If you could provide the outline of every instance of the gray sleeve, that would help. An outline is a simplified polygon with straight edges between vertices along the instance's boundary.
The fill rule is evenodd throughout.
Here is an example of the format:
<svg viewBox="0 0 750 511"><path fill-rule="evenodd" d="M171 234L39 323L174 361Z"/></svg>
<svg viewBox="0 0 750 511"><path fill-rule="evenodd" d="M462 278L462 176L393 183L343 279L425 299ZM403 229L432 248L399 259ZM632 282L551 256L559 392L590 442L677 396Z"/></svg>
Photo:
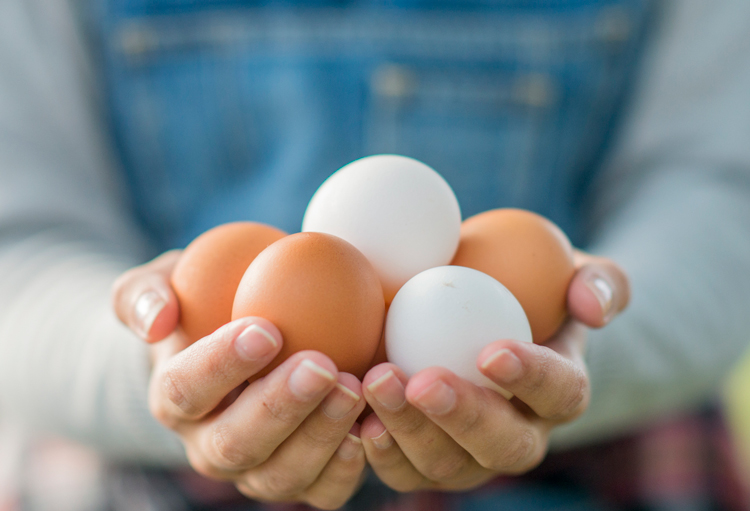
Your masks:
<svg viewBox="0 0 750 511"><path fill-rule="evenodd" d="M0 6L0 219L0 418L22 422L28 430L62 435L87 443L109 457L159 463L181 463L185 457L176 438L156 423L147 410L146 396L149 368L147 348L116 321L110 308L109 285L119 273L143 258L147 249L141 233L133 226L124 203L123 185L117 181L97 105L97 88L70 3L53 0L5 0Z"/></svg>
<svg viewBox="0 0 750 511"><path fill-rule="evenodd" d="M632 279L632 301L629 310L604 330L590 332L588 358L593 394L589 410L581 419L557 431L554 440L558 446L590 442L624 432L659 415L695 408L714 396L729 369L747 347L750 334L750 1L671 0L663 3L661 24L647 58L630 117L620 142L595 190L591 215L592 251L618 260Z"/></svg>

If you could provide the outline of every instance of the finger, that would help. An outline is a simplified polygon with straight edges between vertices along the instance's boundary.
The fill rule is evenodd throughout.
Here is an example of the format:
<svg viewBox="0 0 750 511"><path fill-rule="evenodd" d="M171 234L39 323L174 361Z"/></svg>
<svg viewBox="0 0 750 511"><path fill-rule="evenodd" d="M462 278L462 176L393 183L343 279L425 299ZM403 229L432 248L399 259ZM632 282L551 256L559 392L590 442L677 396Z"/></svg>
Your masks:
<svg viewBox="0 0 750 511"><path fill-rule="evenodd" d="M356 423L339 446L343 457L338 456L339 452L328 463L315 483L303 492L291 498L287 497L282 498L270 496L255 488L246 480L240 480L236 482L236 486L240 492L250 498L265 502L280 502L301 501L320 509L337 509L343 505L359 487L365 478L364 470L366 463L364 454L358 434L359 427Z"/></svg>
<svg viewBox="0 0 750 511"><path fill-rule="evenodd" d="M214 410L224 397L250 377L262 370L280 351L283 340L279 331L271 322L262 318L247 317L237 320L222 327L212 334L174 354L168 354L166 349L159 351L150 386L150 403L152 414L164 424L176 430L181 422L198 420Z"/></svg>
<svg viewBox="0 0 750 511"><path fill-rule="evenodd" d="M580 324L570 323L555 337L555 343L570 351L562 355L547 346L505 340L497 341L485 347L480 353L476 363L482 373L503 388L511 392L521 401L527 405L540 417L557 422L566 422L580 415L586 408L590 395L589 381L586 373L581 350L565 345L579 343L577 336L585 335Z"/></svg>
<svg viewBox="0 0 750 511"><path fill-rule="evenodd" d="M588 326L596 328L604 326L626 307L630 298L630 288L627 276L623 270L611 260L604 258L592 256L579 251L576 254L577 270L568 288L568 308L572 316Z"/></svg>
<svg viewBox="0 0 750 511"><path fill-rule="evenodd" d="M361 485L364 480L364 471L366 464L364 449L359 434L360 427L355 422L346 437L340 444L335 453L313 485L308 488L304 495L306 503L320 509L337 509L345 504Z"/></svg>
<svg viewBox="0 0 750 511"><path fill-rule="evenodd" d="M455 483L472 478L479 467L472 457L444 431L417 409L407 402L405 394L407 379L403 372L394 364L382 364L370 370L363 380L364 394L366 399L405 455L418 471L432 481L443 483Z"/></svg>
<svg viewBox="0 0 750 511"><path fill-rule="evenodd" d="M339 373L337 384L323 401L273 453L266 461L247 473L248 485L257 492L276 500L293 498L312 485L319 476L339 448L364 407L365 402L361 395L361 386L359 380L351 374ZM344 450L349 449L350 444L345 444Z"/></svg>
<svg viewBox="0 0 750 511"><path fill-rule="evenodd" d="M493 473L519 473L527 471L536 466L545 455L547 428L539 421L525 416L503 397L494 391L474 384L457 376L446 368L434 367L423 370L412 377L406 389L407 400L418 408L472 456L484 470L480 474L475 471L474 477L491 477Z"/></svg>
<svg viewBox="0 0 750 511"><path fill-rule="evenodd" d="M215 477L230 476L244 472L265 462L281 443L287 439L335 386L337 370L335 364L323 354L315 351L297 352L266 376L253 382L241 394L226 410L193 428L186 428L184 435L188 443L196 447L192 453L188 452L192 465L203 474Z"/></svg>
<svg viewBox="0 0 750 511"><path fill-rule="evenodd" d="M361 437L367 460L380 480L389 487L398 492L410 492L428 487L430 483L413 465L401 450L380 419L373 412L363 420L361 428Z"/></svg>
<svg viewBox="0 0 750 511"><path fill-rule="evenodd" d="M150 262L127 271L114 282L112 289L112 300L114 309L119 319L140 337L148 342L160 341L176 329L179 318L179 308L177 299L169 284L170 275L182 251L174 250L165 253Z"/></svg>
<svg viewBox="0 0 750 511"><path fill-rule="evenodd" d="M584 360L589 329L588 327L573 319L569 319L558 331L558 332L543 345L561 356L573 362L585 371L587 366Z"/></svg>

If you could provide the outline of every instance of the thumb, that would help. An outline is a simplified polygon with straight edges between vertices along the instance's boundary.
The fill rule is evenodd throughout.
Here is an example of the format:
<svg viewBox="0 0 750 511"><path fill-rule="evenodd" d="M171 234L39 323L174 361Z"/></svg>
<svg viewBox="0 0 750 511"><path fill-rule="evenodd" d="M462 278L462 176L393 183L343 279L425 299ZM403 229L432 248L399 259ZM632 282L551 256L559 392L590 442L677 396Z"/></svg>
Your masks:
<svg viewBox="0 0 750 511"><path fill-rule="evenodd" d="M177 326L179 318L179 307L177 299L169 283L172 271L181 253L178 249L165 253L147 263L124 272L112 285L112 305L119 319L142 339L148 342L155 342L164 338L174 331Z"/></svg>
<svg viewBox="0 0 750 511"><path fill-rule="evenodd" d="M630 286L628 278L624 270L610 259L594 256L577 250L574 257L577 269L569 286L567 298L569 312L574 318L590 327L601 328L611 321L614 317L625 309L630 299Z"/></svg>

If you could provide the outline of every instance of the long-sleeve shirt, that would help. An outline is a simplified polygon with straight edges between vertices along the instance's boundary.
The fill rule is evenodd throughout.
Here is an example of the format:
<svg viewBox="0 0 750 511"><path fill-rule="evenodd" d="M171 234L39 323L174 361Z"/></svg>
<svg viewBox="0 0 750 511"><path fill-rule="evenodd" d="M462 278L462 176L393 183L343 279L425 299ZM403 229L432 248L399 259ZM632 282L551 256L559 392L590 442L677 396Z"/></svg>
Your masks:
<svg viewBox="0 0 750 511"><path fill-rule="evenodd" d="M555 432L555 445L562 447L614 436L662 414L697 406L711 396L732 364L744 350L750 330L750 268L750 58L750 4L743 1L664 1L653 40L649 43L623 126L588 199L588 250L615 259L630 275L633 297L629 310L605 329L591 332L587 358L593 393L587 414ZM8 0L0 5L0 285L0 417L85 442L112 459L175 465L186 463L178 440L150 416L146 401L149 367L147 347L116 321L110 307L109 288L118 274L155 253L135 221L109 137L99 76L79 13L82 4L44 0Z"/></svg>

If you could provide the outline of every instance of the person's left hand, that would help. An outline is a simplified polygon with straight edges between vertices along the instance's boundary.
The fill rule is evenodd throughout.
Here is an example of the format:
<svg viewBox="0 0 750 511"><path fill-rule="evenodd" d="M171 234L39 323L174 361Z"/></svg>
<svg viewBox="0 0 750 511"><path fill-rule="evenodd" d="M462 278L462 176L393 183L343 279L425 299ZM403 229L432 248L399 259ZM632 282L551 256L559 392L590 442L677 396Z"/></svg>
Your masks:
<svg viewBox="0 0 750 511"><path fill-rule="evenodd" d="M590 392L584 357L587 327L602 327L626 306L629 299L629 286L625 273L611 261L577 252L576 258L577 271L568 289L568 308L572 317L552 339L541 345L501 339L485 347L477 358L477 365L483 374L515 395L510 401L492 390L474 385L443 368L434 367L423 370L409 379L395 364L385 363L372 368L363 380L363 393L374 412L363 420L361 435L369 464L384 483L395 490L404 492L422 489L461 490L473 488L500 474L516 474L526 472L539 464L547 452L549 434L553 428L576 418L587 408Z"/></svg>

